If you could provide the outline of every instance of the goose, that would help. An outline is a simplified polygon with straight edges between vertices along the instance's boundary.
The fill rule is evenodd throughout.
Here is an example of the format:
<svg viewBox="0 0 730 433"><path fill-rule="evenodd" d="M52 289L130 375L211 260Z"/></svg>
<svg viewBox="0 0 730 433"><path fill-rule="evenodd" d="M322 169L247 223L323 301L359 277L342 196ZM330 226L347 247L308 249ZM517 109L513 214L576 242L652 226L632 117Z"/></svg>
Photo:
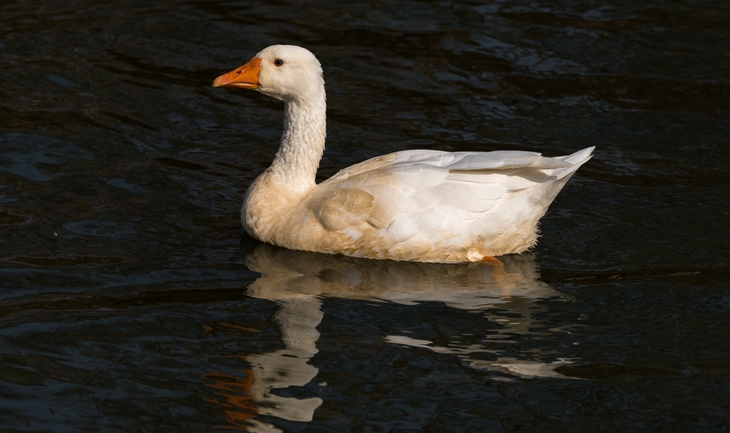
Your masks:
<svg viewBox="0 0 730 433"><path fill-rule="evenodd" d="M538 223L550 204L577 169L591 158L594 146L566 156L544 157L539 153L524 151L454 152L431 150L406 150L375 157L342 170L318 185L314 180L324 150L326 134L326 97L322 66L308 49L290 45L274 45L264 49L244 65L216 78L212 86L251 89L285 102L284 129L278 150L270 166L252 182L245 195L241 213L243 228L248 235L263 242L290 249L375 259L445 263L489 261L498 256L526 251L537 243Z"/></svg>

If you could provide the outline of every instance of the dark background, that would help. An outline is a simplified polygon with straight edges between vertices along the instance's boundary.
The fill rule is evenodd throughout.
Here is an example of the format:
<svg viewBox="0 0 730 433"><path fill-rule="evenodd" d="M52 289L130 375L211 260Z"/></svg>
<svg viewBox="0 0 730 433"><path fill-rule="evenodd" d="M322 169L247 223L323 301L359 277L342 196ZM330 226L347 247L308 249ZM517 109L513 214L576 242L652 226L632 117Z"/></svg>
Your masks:
<svg viewBox="0 0 730 433"><path fill-rule="evenodd" d="M722 2L631 1L487 2L460 1L294 2L7 0L0 5L0 429L7 432L320 431L386 432L587 431L717 432L730 425L730 229L730 9ZM519 149L561 155L596 145L595 155L568 184L542 221L542 238L533 253L505 259L508 271L521 281L512 286L489 268L386 264L281 251L241 242L239 212L245 187L272 161L283 121L282 104L256 93L210 87L213 80L275 42L302 45L314 52L323 64L328 93L328 144L319 172L322 179L362 159L402 149L478 150ZM320 399L311 421L284 411ZM273 367L280 382L263 380Z"/></svg>

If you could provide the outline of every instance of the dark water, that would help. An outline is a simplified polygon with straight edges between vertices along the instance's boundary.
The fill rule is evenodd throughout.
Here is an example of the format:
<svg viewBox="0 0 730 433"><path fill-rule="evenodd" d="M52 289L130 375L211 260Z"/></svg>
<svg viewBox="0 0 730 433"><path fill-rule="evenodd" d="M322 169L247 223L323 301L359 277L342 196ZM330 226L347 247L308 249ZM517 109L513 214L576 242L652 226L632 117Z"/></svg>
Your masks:
<svg viewBox="0 0 730 433"><path fill-rule="evenodd" d="M730 9L724 2L620 1L501 2L449 1L311 2L7 0L0 10L0 432L201 432L205 431L452 432L721 432L730 424ZM280 103L253 92L211 88L211 81L274 42L300 44L312 50L324 65L329 101L329 143L321 168L321 178L368 157L403 149L479 150L518 149L561 155L595 144L597 154L568 184L542 222L542 239L533 253L505 258L505 270L479 265L448 266L390 263L297 253L242 241L238 215L245 187L268 165L276 149L283 117Z"/></svg>

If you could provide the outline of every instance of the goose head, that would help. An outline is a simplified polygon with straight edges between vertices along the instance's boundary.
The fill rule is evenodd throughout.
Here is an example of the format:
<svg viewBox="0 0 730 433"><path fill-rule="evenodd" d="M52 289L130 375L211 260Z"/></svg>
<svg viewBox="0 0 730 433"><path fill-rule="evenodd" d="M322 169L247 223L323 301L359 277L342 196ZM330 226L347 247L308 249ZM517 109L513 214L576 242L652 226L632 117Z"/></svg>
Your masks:
<svg viewBox="0 0 730 433"><path fill-rule="evenodd" d="M324 82L322 69L320 63L312 53L306 49L301 47L288 45L275 45L266 48L244 65L216 78L213 83L213 87L235 87L256 90L264 94L286 102L295 102L308 99L324 93Z"/></svg>

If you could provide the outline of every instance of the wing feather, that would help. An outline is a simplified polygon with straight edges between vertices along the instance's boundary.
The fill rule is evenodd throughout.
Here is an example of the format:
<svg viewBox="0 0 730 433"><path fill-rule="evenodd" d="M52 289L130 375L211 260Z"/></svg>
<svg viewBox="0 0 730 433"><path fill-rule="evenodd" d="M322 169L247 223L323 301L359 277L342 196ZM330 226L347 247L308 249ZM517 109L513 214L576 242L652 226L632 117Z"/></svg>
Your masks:
<svg viewBox="0 0 730 433"><path fill-rule="evenodd" d="M468 152L446 152L426 150L412 150L399 152L372 159L343 170L321 185L321 197L313 202L312 209L325 228L342 232L354 239L362 233L353 226L365 222L373 228L383 230L383 241L393 245L424 233L439 234L437 238L444 239L466 231L468 223L481 219L507 195L556 177L549 170L570 168L572 161L543 157L539 153L518 151Z"/></svg>
<svg viewBox="0 0 730 433"><path fill-rule="evenodd" d="M362 189L346 188L341 188L330 192L327 196L315 202L312 207L312 211L326 229L333 231L339 231L367 219L374 205L375 197Z"/></svg>

